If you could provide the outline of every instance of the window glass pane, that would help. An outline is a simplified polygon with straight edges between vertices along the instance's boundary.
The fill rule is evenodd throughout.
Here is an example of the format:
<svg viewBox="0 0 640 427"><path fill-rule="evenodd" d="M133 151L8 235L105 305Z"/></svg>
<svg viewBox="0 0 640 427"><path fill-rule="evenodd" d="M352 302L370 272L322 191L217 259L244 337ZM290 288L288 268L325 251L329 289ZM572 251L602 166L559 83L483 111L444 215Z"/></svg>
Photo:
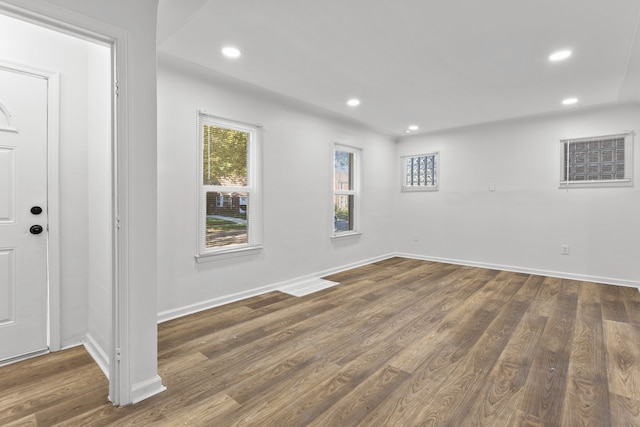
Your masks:
<svg viewBox="0 0 640 427"><path fill-rule="evenodd" d="M334 190L353 190L353 180L352 176L353 170L353 160L354 154L350 152L335 150L334 169Z"/></svg>
<svg viewBox="0 0 640 427"><path fill-rule="evenodd" d="M625 166L624 157L624 149L619 150L622 155L618 156L614 149L619 143L624 144L624 138L616 138L597 140L585 142L564 142L564 149L565 156L564 167L564 179L571 181L602 181L618 179L623 179Z"/></svg>
<svg viewBox="0 0 640 427"><path fill-rule="evenodd" d="M336 233L346 231L352 231L354 223L353 224L354 200L354 195L334 195L334 232Z"/></svg>
<svg viewBox="0 0 640 427"><path fill-rule="evenodd" d="M206 192L206 248L211 248L239 244L244 244L248 243L248 235L247 231L248 227L247 215L249 195L248 193L225 192Z"/></svg>
<svg viewBox="0 0 640 427"><path fill-rule="evenodd" d="M436 170L436 154L431 155L407 157L404 164L405 172L404 187L437 187Z"/></svg>
<svg viewBox="0 0 640 427"><path fill-rule="evenodd" d="M205 124L203 130L203 185L232 186L246 186L248 181L247 176L247 167L248 151L250 134L246 132Z"/></svg>

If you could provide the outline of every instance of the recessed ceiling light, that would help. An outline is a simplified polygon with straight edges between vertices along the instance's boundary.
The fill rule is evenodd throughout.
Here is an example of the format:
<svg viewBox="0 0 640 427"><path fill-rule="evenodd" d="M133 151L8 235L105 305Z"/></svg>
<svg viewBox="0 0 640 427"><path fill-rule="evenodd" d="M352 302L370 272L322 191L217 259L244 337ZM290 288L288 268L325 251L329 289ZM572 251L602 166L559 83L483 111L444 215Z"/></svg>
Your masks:
<svg viewBox="0 0 640 427"><path fill-rule="evenodd" d="M569 50L561 50L551 54L549 57L549 60L554 62L559 61L566 59L571 56L572 52Z"/></svg>
<svg viewBox="0 0 640 427"><path fill-rule="evenodd" d="M408 129L403 132L407 133L411 133L411 130Z"/></svg>
<svg viewBox="0 0 640 427"><path fill-rule="evenodd" d="M241 55L241 51L235 47L227 46L222 49L222 54L227 57L230 58L237 58Z"/></svg>
<svg viewBox="0 0 640 427"><path fill-rule="evenodd" d="M574 97L570 98L567 98L562 101L562 104L565 105L569 105L576 104L578 101L578 99Z"/></svg>
<svg viewBox="0 0 640 427"><path fill-rule="evenodd" d="M361 100L354 98L347 100L347 105L354 107L359 105Z"/></svg>
<svg viewBox="0 0 640 427"><path fill-rule="evenodd" d="M419 129L420 128L416 125L410 125L408 128L409 131L415 131Z"/></svg>

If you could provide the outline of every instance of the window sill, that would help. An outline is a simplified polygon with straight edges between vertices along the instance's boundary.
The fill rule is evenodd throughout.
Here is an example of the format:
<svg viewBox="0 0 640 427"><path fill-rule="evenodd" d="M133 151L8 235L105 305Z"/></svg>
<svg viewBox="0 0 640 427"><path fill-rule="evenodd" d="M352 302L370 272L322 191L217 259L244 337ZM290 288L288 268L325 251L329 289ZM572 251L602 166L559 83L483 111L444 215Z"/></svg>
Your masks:
<svg viewBox="0 0 640 427"><path fill-rule="evenodd" d="M361 232L354 231L352 232L346 232L338 234L335 234L329 237L332 239L353 238L359 237L363 234Z"/></svg>
<svg viewBox="0 0 640 427"><path fill-rule="evenodd" d="M256 254L261 252L264 246L252 246L250 247L245 247L226 250L196 255L195 257L196 263L201 263L215 261L223 259L245 256Z"/></svg>
<svg viewBox="0 0 640 427"><path fill-rule="evenodd" d="M633 186L633 181L630 179L617 179L619 180L596 181L569 181L571 182L563 181L560 182L559 189L578 188L588 188L611 187L629 187Z"/></svg>
<svg viewBox="0 0 640 427"><path fill-rule="evenodd" d="M413 187L406 187L404 186L400 188L402 192L433 192L438 191L439 187L428 187L424 186L420 187L417 186Z"/></svg>

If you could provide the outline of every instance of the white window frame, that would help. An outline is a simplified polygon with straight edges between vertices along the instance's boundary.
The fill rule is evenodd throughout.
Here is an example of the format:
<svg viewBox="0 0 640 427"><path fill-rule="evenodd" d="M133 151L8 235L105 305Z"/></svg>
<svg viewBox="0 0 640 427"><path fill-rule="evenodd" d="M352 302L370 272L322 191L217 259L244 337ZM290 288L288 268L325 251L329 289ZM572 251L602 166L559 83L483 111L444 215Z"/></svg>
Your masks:
<svg viewBox="0 0 640 427"><path fill-rule="evenodd" d="M331 203L331 217L332 231L331 238L336 238L352 236L357 236L361 234L360 225L360 219L361 193L360 189L361 173L361 160L362 150L359 148L338 143L335 143L332 153L332 159L331 163L332 171L331 178L332 176L331 186L332 190ZM335 189L335 157L337 151L346 152L353 154L353 162L351 174L352 176L352 189ZM354 199L353 203L352 222L352 230L338 231L335 230L335 211L334 202L335 196L352 195Z"/></svg>
<svg viewBox="0 0 640 427"><path fill-rule="evenodd" d="M574 188L622 187L625 186L633 186L633 170L634 156L633 152L634 138L634 131L625 131L618 134L605 135L577 138L566 138L560 139L559 150L559 173L560 179L559 188L563 189ZM615 138L624 138L625 162L624 178L620 179L573 181L568 180L568 173L565 169L566 144L585 142L607 139L612 139Z"/></svg>
<svg viewBox="0 0 640 427"><path fill-rule="evenodd" d="M198 216L197 242L196 261L200 262L254 253L260 251L263 247L263 219L261 181L261 126L223 118L198 109L197 116L198 151L197 156ZM203 185L203 163L204 137L203 130L205 124L248 133L249 137L247 176L247 186ZM247 231L247 243L211 248L206 248L206 213L207 207L206 198L207 192L217 192L221 193L242 192L248 194Z"/></svg>
<svg viewBox="0 0 640 427"><path fill-rule="evenodd" d="M439 157L439 152L434 152L430 153L413 155L409 155L401 157L401 192L413 192L417 191L421 192L426 191L438 191L440 180L439 174L440 170ZM435 185L425 186L427 185L406 185L407 167L407 159L411 159L423 157L429 157L434 156L435 179Z"/></svg>

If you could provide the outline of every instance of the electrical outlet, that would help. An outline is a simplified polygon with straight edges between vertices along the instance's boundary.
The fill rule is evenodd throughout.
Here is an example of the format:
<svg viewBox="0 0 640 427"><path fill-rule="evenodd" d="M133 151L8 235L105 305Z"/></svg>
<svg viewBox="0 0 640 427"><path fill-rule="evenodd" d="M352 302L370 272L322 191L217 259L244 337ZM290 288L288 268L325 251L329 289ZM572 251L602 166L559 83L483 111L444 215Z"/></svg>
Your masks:
<svg viewBox="0 0 640 427"><path fill-rule="evenodd" d="M494 192L496 191L496 187L494 182L490 182L492 183L489 183L489 190L490 192Z"/></svg>
<svg viewBox="0 0 640 427"><path fill-rule="evenodd" d="M565 255L569 255L569 245L567 244L561 244L561 254Z"/></svg>
<svg viewBox="0 0 640 427"><path fill-rule="evenodd" d="M418 241L419 239L419 238L418 234L415 234L414 237L414 241Z"/></svg>

